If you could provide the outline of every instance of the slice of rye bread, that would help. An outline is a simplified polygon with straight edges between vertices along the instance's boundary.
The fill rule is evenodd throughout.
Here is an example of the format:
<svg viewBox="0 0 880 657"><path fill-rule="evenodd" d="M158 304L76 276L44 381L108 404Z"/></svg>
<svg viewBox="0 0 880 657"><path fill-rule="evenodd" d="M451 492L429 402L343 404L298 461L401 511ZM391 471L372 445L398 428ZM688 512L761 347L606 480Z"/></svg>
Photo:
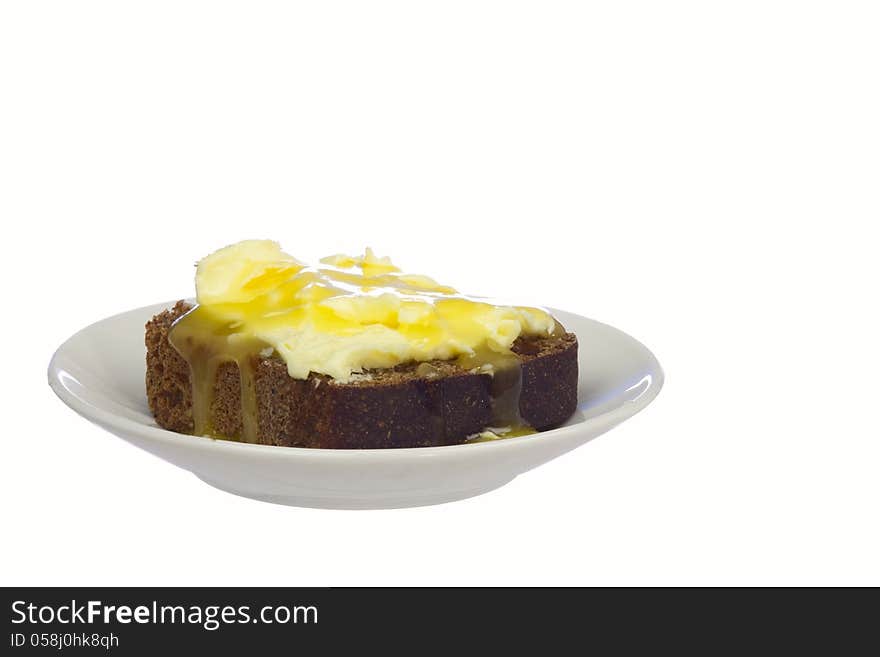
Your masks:
<svg viewBox="0 0 880 657"><path fill-rule="evenodd" d="M258 443L275 445L320 448L398 448L457 444L491 424L491 375L468 372L449 361L432 361L428 377L418 374L418 364L407 364L388 369L370 370L352 383L341 384L324 375L311 373L306 380L290 378L285 363L275 356L266 358L255 357L255 381L258 410ZM521 418L537 430L552 428L567 420L576 409L578 371L576 335L568 333L560 336L519 338L512 347L521 360L521 387L519 411ZM155 316L146 325L146 387L149 406L159 426L179 433L193 433L192 394L189 366L168 341L168 332L173 322L192 307L181 300L174 307ZM211 410L212 427L217 434L233 438L240 434L242 423L238 365L231 362L221 365L217 373Z"/></svg>

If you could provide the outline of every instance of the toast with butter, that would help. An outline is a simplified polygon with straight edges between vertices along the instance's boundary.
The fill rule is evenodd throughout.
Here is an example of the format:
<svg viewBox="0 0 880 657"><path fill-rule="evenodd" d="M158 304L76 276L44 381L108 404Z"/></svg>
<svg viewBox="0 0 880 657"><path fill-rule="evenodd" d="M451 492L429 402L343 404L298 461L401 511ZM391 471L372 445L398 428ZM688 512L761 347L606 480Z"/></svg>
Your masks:
<svg viewBox="0 0 880 657"><path fill-rule="evenodd" d="M146 324L146 387L149 406L159 426L177 432L279 446L345 449L398 448L436 446L522 435L558 426L572 416L577 404L577 340L543 309L496 304L477 297L467 297L426 277L402 274L387 258L378 258L369 251L362 257L332 256L315 269L298 262L270 241L245 241L220 250L199 262L196 275L197 305L181 301Z"/></svg>

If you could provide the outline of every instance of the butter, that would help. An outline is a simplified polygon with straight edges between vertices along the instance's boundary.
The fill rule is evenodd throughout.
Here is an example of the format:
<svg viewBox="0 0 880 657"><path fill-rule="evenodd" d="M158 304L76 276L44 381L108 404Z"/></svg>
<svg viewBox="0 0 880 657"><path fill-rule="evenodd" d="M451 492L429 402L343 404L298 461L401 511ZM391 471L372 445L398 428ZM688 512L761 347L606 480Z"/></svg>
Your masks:
<svg viewBox="0 0 880 657"><path fill-rule="evenodd" d="M538 308L494 304L485 299L466 296L425 276L402 273L387 257L378 257L368 248L363 256L335 255L322 259L317 267L309 266L284 252L278 243L266 240L246 240L219 250L199 261L196 273L197 307L178 321L188 322L225 340L234 350L237 345L258 346L257 351L273 349L285 362L290 376L303 380L312 372L327 375L344 384L358 378L366 369L391 367L406 362L473 358L478 354L497 354L499 358L510 357L512 343L521 335L551 335L557 324L547 312Z"/></svg>

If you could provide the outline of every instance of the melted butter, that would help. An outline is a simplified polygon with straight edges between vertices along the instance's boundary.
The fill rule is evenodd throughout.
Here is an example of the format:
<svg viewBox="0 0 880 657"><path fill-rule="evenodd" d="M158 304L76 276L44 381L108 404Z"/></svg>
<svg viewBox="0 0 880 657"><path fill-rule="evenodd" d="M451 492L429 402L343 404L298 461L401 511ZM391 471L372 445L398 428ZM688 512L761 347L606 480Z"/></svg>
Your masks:
<svg viewBox="0 0 880 657"><path fill-rule="evenodd" d="M429 277L402 273L389 259L376 257L369 249L360 257L337 255L323 259L320 267L310 267L283 252L275 241L245 241L220 250L199 262L196 276L197 306L173 324L168 340L188 362L192 373L194 434L219 435L211 423L216 373L223 362L236 362L241 379L242 425L240 440L254 443L257 438L257 404L254 378L259 352L269 348L284 360L291 377L303 379L313 372L330 376L337 382L348 383L368 369L389 367L408 362L421 362L419 374L431 378L430 360L454 360L464 369L491 374L492 413L494 426L523 427L518 408L521 386L519 361L509 348L520 335L551 335L563 329L543 309L496 304L487 299L462 295L449 286L441 285Z"/></svg>

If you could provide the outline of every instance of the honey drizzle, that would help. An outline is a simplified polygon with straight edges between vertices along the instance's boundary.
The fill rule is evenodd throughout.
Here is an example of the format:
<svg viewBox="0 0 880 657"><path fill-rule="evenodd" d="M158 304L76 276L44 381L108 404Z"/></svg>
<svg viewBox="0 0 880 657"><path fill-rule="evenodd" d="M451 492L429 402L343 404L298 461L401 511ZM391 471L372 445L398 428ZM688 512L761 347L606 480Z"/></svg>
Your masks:
<svg viewBox="0 0 880 657"><path fill-rule="evenodd" d="M240 375L242 432L241 438L242 442L254 443L258 442L258 407L255 378L255 355L237 360Z"/></svg>
<svg viewBox="0 0 880 657"><path fill-rule="evenodd" d="M528 425L520 416L520 400L522 389L522 369L520 360L513 354L503 354L483 348L473 354L460 356L456 361L459 366L466 370L478 373L488 373L491 377L490 391L492 426L514 428Z"/></svg>
<svg viewBox="0 0 880 657"><path fill-rule="evenodd" d="M217 372L221 363L220 359L214 357L202 358L197 356L186 358L190 366L192 389L192 400L193 434L198 435L212 435L214 431L212 423L212 403Z"/></svg>
<svg viewBox="0 0 880 657"><path fill-rule="evenodd" d="M167 339L189 365L191 378L192 398L193 434L221 438L234 438L242 442L256 443L258 439L258 407L255 381L257 357L266 344L254 338L248 338L236 333L236 327L231 324L218 322L197 305L173 323ZM217 375L220 365L230 361L237 365L240 383L241 430L237 436L220 435L212 421L212 408L215 397Z"/></svg>

